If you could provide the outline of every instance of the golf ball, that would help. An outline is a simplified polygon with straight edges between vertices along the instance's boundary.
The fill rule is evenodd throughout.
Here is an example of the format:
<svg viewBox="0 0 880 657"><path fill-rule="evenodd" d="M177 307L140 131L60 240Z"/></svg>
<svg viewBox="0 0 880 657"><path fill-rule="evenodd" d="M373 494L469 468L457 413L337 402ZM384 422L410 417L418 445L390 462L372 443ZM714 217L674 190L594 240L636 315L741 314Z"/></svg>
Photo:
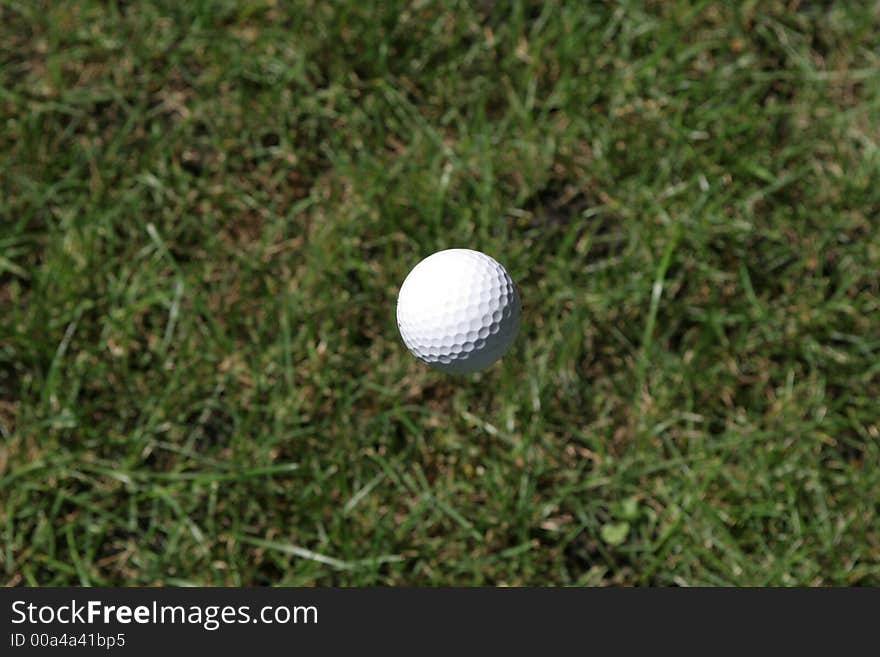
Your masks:
<svg viewBox="0 0 880 657"><path fill-rule="evenodd" d="M509 349L517 334L522 306L515 284L503 266L485 253L467 249L449 249L434 253L417 264L406 277L400 290L397 303L397 321L401 336L408 349L418 358L434 368L449 373L461 374L473 372L486 368L496 361Z"/></svg>

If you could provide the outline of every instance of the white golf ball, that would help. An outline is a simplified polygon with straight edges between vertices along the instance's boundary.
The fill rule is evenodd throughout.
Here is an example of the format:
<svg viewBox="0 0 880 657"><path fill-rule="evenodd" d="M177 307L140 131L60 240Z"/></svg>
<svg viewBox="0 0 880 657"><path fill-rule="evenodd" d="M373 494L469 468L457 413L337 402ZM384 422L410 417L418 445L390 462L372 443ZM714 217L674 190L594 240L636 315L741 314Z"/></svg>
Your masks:
<svg viewBox="0 0 880 657"><path fill-rule="evenodd" d="M398 295L397 308L397 322L404 343L415 356L429 365L444 372L460 374L473 372L486 368L496 361L510 348L517 334L522 306L515 284L502 265L486 254L468 249L450 249L434 253L417 264L406 277Z"/></svg>

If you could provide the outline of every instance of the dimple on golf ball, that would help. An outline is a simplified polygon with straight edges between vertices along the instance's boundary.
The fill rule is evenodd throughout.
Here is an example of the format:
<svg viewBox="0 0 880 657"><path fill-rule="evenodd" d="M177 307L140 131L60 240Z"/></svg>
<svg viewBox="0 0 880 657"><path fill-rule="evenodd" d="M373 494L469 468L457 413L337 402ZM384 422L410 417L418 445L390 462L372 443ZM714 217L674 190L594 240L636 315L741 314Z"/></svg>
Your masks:
<svg viewBox="0 0 880 657"><path fill-rule="evenodd" d="M417 264L406 277L400 290L397 303L397 322L403 342L415 356L432 367L448 373L463 374L485 369L500 358L510 348L517 334L521 310L521 302L514 282L501 264L486 254L468 249L449 249L434 253Z"/></svg>

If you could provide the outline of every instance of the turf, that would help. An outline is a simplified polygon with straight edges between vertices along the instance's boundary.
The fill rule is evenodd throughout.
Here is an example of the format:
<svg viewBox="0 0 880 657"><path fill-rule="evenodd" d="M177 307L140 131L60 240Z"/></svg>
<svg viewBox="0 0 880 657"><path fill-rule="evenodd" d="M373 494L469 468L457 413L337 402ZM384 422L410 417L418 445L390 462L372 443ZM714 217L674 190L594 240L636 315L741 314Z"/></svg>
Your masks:
<svg viewBox="0 0 880 657"><path fill-rule="evenodd" d="M0 567L3 584L414 585L880 585L880 11L875 3L549 2L43 2L2 0L0 14ZM480 375L453 378L429 370L405 352L394 325L395 292L409 269L430 252L455 245L483 250L502 261L520 285L525 311L520 337L505 361Z"/></svg>

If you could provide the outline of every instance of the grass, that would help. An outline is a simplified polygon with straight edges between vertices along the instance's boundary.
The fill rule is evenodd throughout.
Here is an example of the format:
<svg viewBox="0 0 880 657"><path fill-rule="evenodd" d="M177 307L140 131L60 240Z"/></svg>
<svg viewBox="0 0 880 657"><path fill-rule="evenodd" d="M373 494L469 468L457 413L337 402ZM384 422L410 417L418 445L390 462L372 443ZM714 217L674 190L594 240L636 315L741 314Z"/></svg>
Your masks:
<svg viewBox="0 0 880 657"><path fill-rule="evenodd" d="M136 584L275 585L880 585L880 14L874 3L552 2L297 2L3 2L0 13L0 568L5 585ZM519 283L526 312L514 352L484 374L455 379L430 371L405 352L397 334L393 310L398 286L412 265L436 249L474 247L499 258Z"/></svg>

